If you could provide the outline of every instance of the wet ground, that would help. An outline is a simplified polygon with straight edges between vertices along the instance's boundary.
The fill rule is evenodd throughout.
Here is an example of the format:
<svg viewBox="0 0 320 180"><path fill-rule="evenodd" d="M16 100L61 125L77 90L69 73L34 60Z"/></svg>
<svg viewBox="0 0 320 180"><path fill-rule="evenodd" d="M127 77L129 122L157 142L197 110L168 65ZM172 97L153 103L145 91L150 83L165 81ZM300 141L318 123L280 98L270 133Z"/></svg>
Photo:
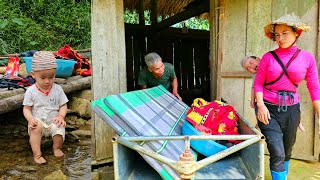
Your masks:
<svg viewBox="0 0 320 180"><path fill-rule="evenodd" d="M289 172L287 179L290 180L320 180L320 162L316 162L306 161L291 159L290 163ZM266 155L265 158L265 180L272 180L269 168L269 156Z"/></svg>
<svg viewBox="0 0 320 180"><path fill-rule="evenodd" d="M43 165L39 165L34 162L31 149L28 140L28 136L26 131L26 127L21 121L17 122L0 122L1 131L0 136L0 180L13 179L42 179L54 172L61 170L63 174L72 180L85 179L83 180L91 179L91 140L90 136L78 136L78 138L73 138L68 134L61 150L65 153L65 156L61 158L54 157L52 150L52 142L51 138L43 138L42 151L43 156L47 161L47 163ZM86 130L90 129L90 126L86 125L80 128ZM57 177L57 179L61 179L61 177Z"/></svg>
<svg viewBox="0 0 320 180"><path fill-rule="evenodd" d="M91 162L90 139L84 139L77 143L69 143L67 142L64 144L62 149L65 154L65 156L61 158L54 157L53 153L50 145L46 145L42 148L44 157L47 161L47 163L43 165L39 165L34 162L32 156L32 152L27 138L18 138L14 137L10 136L1 136L0 143L0 179L42 179L48 175L55 171L60 170L70 179L91 179Z"/></svg>

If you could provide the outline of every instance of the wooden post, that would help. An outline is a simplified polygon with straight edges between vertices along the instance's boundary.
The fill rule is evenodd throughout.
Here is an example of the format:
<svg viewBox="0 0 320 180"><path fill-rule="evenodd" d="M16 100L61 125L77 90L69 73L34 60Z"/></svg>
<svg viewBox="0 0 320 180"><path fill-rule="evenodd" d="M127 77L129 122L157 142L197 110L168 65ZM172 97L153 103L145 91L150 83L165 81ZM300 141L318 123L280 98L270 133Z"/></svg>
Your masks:
<svg viewBox="0 0 320 180"><path fill-rule="evenodd" d="M92 32L92 66L93 70L92 79L92 88L93 100L99 99L108 95L115 94L126 91L126 71L125 48L124 23L123 14L123 1L115 0L92 0ZM112 161L112 146L111 139L115 132L101 119L95 114L93 116L94 123L92 127L92 164L100 164Z"/></svg>
<svg viewBox="0 0 320 180"><path fill-rule="evenodd" d="M315 7L318 7L318 14L317 21L318 19L317 36L317 40L315 56L317 59L317 63L318 71L320 71L320 65L319 67L320 59L320 23L320 8L319 6L320 4L318 0ZM315 145L314 149L314 153L317 158L318 156L318 160L320 163L320 136L316 134L319 132L320 132L319 121L315 112L315 134L314 145Z"/></svg>
<svg viewBox="0 0 320 180"><path fill-rule="evenodd" d="M150 5L151 3L151 12L150 17L151 21L151 25L154 25L158 23L157 18L158 17L157 12L158 14L157 9L157 1L155 0L151 0Z"/></svg>
<svg viewBox="0 0 320 180"><path fill-rule="evenodd" d="M220 83L221 73L219 73L221 70L221 63L219 63L218 56L218 46L219 18L219 10L218 12L219 4L219 0L213 0L215 1L210 1L210 15L209 19L210 27L210 71L211 80L210 82L211 96L211 100L220 99L221 97L219 87L220 87Z"/></svg>
<svg viewBox="0 0 320 180"><path fill-rule="evenodd" d="M142 67L144 63L141 63L144 61L144 57L146 54L146 48L145 35L144 31L140 31L139 34L139 38L138 36L139 42L139 49L140 56L139 54L139 59L134 60L139 62L139 68L141 65ZM139 24L144 26L145 25L144 10L144 0L140 0L139 13ZM137 81L138 76L135 76L135 80ZM141 68L137 69L140 73L140 69Z"/></svg>
<svg viewBox="0 0 320 180"><path fill-rule="evenodd" d="M139 9L139 24L141 25L145 25L144 10L144 0L140 0Z"/></svg>

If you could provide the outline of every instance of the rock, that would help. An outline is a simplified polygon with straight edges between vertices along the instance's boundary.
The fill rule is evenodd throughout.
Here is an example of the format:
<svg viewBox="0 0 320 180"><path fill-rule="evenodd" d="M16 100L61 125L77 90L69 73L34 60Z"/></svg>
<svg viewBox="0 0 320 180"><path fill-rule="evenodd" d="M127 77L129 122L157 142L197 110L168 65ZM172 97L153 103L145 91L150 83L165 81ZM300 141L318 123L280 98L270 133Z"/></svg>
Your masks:
<svg viewBox="0 0 320 180"><path fill-rule="evenodd" d="M76 112L75 111L71 109L67 109L67 114L71 114Z"/></svg>
<svg viewBox="0 0 320 180"><path fill-rule="evenodd" d="M15 146L17 147L13 147L16 153L21 153L25 152L25 148L22 146Z"/></svg>
<svg viewBox="0 0 320 180"><path fill-rule="evenodd" d="M52 138L50 137L43 137L41 143L41 147L44 148L51 148L53 144Z"/></svg>
<svg viewBox="0 0 320 180"><path fill-rule="evenodd" d="M28 131L27 126L23 125L16 125L16 126L13 132L17 132L15 131L21 132Z"/></svg>
<svg viewBox="0 0 320 180"><path fill-rule="evenodd" d="M87 146L91 145L91 140L86 140L82 141L80 140L77 144L77 145L82 146Z"/></svg>
<svg viewBox="0 0 320 180"><path fill-rule="evenodd" d="M75 123L78 118L77 116L73 115L67 115L65 119L65 121L70 121L70 124L75 124Z"/></svg>
<svg viewBox="0 0 320 180"><path fill-rule="evenodd" d="M18 74L20 77L24 77L28 75L28 72L27 72L25 63L24 63L19 66L19 70Z"/></svg>
<svg viewBox="0 0 320 180"><path fill-rule="evenodd" d="M21 172L17 170L10 170L8 173L12 175L21 175Z"/></svg>
<svg viewBox="0 0 320 180"><path fill-rule="evenodd" d="M4 73L5 75L6 69L8 67L5 66L0 66L0 77L2 74L2 77Z"/></svg>
<svg viewBox="0 0 320 180"><path fill-rule="evenodd" d="M57 171L56 171L45 177L44 180L68 180L67 176L63 174L64 173L60 170L59 170Z"/></svg>
<svg viewBox="0 0 320 180"><path fill-rule="evenodd" d="M28 121L23 117L21 117L18 122L20 125L27 127L28 123Z"/></svg>
<svg viewBox="0 0 320 180"><path fill-rule="evenodd" d="M92 94L91 90L84 90L80 91L77 91L72 93L71 96L74 97L82 98L90 101L92 100Z"/></svg>
<svg viewBox="0 0 320 180"><path fill-rule="evenodd" d="M96 171L98 170L94 170L91 174L91 180L99 180L99 173Z"/></svg>
<svg viewBox="0 0 320 180"><path fill-rule="evenodd" d="M78 118L75 123L77 125L85 125L86 123L86 121L84 119L80 118Z"/></svg>
<svg viewBox="0 0 320 180"><path fill-rule="evenodd" d="M28 136L29 136L29 135L27 131L24 131L20 133L23 137Z"/></svg>
<svg viewBox="0 0 320 180"><path fill-rule="evenodd" d="M73 125L69 125L67 124L65 128L65 130L69 132L69 131L73 131L79 129L79 126Z"/></svg>
<svg viewBox="0 0 320 180"><path fill-rule="evenodd" d="M70 125L75 125L77 123L73 120L69 119L69 117L66 117L65 120L66 123Z"/></svg>
<svg viewBox="0 0 320 180"><path fill-rule="evenodd" d="M13 129L12 133L16 133L23 132L27 131L27 127L25 126L19 125L15 125L17 126Z"/></svg>
<svg viewBox="0 0 320 180"><path fill-rule="evenodd" d="M66 141L71 142L79 142L80 140L80 138L72 132L68 132L68 134L67 132L65 136L67 137L65 137Z"/></svg>
<svg viewBox="0 0 320 180"><path fill-rule="evenodd" d="M74 134L80 136L91 136L91 131L89 130L76 130L72 132Z"/></svg>
<svg viewBox="0 0 320 180"><path fill-rule="evenodd" d="M72 109L77 115L85 119L90 119L91 117L91 112L92 114L91 107L91 102L88 100L82 98L72 97L72 98L68 103L68 108Z"/></svg>
<svg viewBox="0 0 320 180"><path fill-rule="evenodd" d="M37 168L30 166L26 166L18 165L16 166L15 167L15 168L23 172L33 172L37 171Z"/></svg>
<svg viewBox="0 0 320 180"><path fill-rule="evenodd" d="M87 121L86 124L91 126L93 122L93 120L91 119Z"/></svg>
<svg viewBox="0 0 320 180"><path fill-rule="evenodd" d="M98 174L98 178L101 179L114 179L114 170L112 166L103 166L105 167L98 168L98 170L94 172L97 172ZM95 175L94 178L97 178L97 175Z"/></svg>
<svg viewBox="0 0 320 180"><path fill-rule="evenodd" d="M33 173L29 174L23 174L23 180L24 179L33 180L37 180L40 178L35 177L33 174ZM20 176L19 179L19 180L22 179ZM17 178L17 180L18 180L18 179Z"/></svg>
<svg viewBox="0 0 320 180"><path fill-rule="evenodd" d="M62 78L55 78L55 81L53 81L57 84L66 84L67 82L67 80Z"/></svg>
<svg viewBox="0 0 320 180"><path fill-rule="evenodd" d="M11 133L11 129L3 129L0 131L0 135L7 135Z"/></svg>
<svg viewBox="0 0 320 180"><path fill-rule="evenodd" d="M20 176L21 175L12 175L14 176L10 176L2 180L17 180L21 179Z"/></svg>

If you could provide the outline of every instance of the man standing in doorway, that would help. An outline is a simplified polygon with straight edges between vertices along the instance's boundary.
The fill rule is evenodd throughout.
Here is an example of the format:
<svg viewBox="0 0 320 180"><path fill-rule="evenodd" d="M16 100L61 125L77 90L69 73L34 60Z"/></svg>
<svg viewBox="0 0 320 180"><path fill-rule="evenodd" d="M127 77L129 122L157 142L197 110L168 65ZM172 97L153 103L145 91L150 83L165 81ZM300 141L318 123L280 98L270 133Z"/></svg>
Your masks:
<svg viewBox="0 0 320 180"><path fill-rule="evenodd" d="M161 58L157 53L153 52L148 54L145 57L145 62L147 65L147 67L145 67L140 71L138 79L138 83L141 87L142 89L149 88L160 85L160 84L163 86L175 96L180 100L182 100L182 99L178 93L178 84L177 77L176 77L173 65L169 63L163 63Z"/></svg>

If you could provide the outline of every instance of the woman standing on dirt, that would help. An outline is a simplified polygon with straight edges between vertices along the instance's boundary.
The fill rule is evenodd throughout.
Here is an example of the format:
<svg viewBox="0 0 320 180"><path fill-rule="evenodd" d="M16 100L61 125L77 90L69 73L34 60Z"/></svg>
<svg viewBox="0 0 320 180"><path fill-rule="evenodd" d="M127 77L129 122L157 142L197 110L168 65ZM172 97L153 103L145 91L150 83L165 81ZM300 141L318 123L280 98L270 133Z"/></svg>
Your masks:
<svg viewBox="0 0 320 180"><path fill-rule="evenodd" d="M270 155L270 169L273 180L285 180L287 176L293 146L295 142L297 129L300 121L300 98L297 89L301 81L305 79L307 82L307 87L317 113L320 124L320 87L318 77L317 63L313 55L307 51L301 50L297 47L296 42L304 30L309 31L311 27L304 24L296 15L292 14L283 16L276 20L268 24L265 28L265 33L268 38L276 42L279 47L273 51L268 52L262 57L256 77L254 88L256 96L258 113L259 127L266 138L267 145Z"/></svg>

